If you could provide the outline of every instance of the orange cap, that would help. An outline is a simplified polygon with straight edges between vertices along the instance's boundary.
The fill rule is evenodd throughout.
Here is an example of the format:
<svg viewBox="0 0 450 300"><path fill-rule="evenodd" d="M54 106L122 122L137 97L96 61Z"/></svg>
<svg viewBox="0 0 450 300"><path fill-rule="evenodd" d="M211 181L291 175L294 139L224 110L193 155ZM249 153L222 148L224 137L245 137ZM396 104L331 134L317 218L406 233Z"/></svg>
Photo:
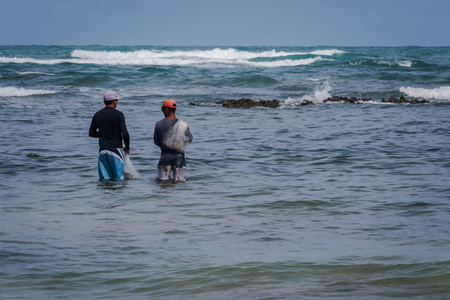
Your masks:
<svg viewBox="0 0 450 300"><path fill-rule="evenodd" d="M171 99L167 99L169 100L164 101L163 105L159 107L161 108L163 107L176 108L177 106L175 101Z"/></svg>

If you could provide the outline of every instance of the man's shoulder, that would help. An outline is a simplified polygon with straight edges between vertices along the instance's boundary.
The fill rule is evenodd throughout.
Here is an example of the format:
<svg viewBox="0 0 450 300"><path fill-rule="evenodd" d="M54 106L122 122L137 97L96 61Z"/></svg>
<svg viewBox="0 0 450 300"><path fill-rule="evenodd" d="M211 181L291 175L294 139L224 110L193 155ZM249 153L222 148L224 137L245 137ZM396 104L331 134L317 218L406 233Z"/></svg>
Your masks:
<svg viewBox="0 0 450 300"><path fill-rule="evenodd" d="M115 108L113 108L110 110L114 112L114 113L123 115L123 113L119 110Z"/></svg>
<svg viewBox="0 0 450 300"><path fill-rule="evenodd" d="M157 129L159 130L162 126L163 128L163 123L164 119L160 119L162 120L159 120L156 122L154 128L155 126L155 130Z"/></svg>
<svg viewBox="0 0 450 300"><path fill-rule="evenodd" d="M106 107L102 109L104 112L110 114L118 116L124 116L124 114L120 111L115 108L110 107Z"/></svg>
<svg viewBox="0 0 450 300"><path fill-rule="evenodd" d="M112 117L110 116L119 117L124 117L124 114L120 111L114 108L109 107L105 107L99 110L94 114L94 118L99 117Z"/></svg>
<svg viewBox="0 0 450 300"><path fill-rule="evenodd" d="M156 124L169 124L173 123L173 120L167 119L168 118L164 118L156 122Z"/></svg>
<svg viewBox="0 0 450 300"><path fill-rule="evenodd" d="M103 108L99 110L94 114L94 117L96 117L102 114L104 110L104 108Z"/></svg>

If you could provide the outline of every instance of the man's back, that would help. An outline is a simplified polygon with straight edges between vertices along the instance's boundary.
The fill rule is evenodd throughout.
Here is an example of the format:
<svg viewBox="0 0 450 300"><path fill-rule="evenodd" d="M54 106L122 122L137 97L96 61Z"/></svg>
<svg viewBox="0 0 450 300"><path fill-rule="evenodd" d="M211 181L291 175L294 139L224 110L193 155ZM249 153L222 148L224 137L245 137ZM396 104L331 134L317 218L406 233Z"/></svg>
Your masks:
<svg viewBox="0 0 450 300"><path fill-rule="evenodd" d="M167 135L176 123L181 122L185 123L180 120L175 120L164 118L156 123L154 131L154 142L157 146L161 147L161 154L184 154L184 151L183 151L169 147L166 143L167 139ZM184 134L186 142L192 142L193 137L189 130L188 126Z"/></svg>
<svg viewBox="0 0 450 300"><path fill-rule="evenodd" d="M89 136L94 137L99 137L99 145L108 147L117 148L122 148L122 135L126 146L129 146L129 136L126 125L125 120L123 113L111 107L105 107L97 112L94 116L92 120L91 126L89 132Z"/></svg>

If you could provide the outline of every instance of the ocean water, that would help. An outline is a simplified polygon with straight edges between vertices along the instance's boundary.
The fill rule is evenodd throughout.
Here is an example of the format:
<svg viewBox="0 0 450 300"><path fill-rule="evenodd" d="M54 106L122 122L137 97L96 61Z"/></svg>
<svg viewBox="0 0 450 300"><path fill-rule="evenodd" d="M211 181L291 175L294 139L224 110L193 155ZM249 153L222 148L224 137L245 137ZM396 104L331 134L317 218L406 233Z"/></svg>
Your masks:
<svg viewBox="0 0 450 300"><path fill-rule="evenodd" d="M417 47L386 48L378 47L202 47L0 46L0 154L0 294L2 299L412 299L448 299L450 295L450 47L429 48ZM117 108L125 114L131 138L131 160L141 176L137 179L111 182L97 181L97 140L87 137L92 115L103 106L102 93L112 89L122 96ZM187 165L185 184L158 183L155 179L159 150L153 143L153 125L163 117L158 105L170 97L180 105L176 115L188 123L195 140L186 149ZM281 101L281 108L226 109L215 103L220 100L245 98ZM374 99L365 104L323 103L331 95ZM389 104L380 102L392 96L431 101L425 104ZM310 106L297 106L305 99L316 102Z"/></svg>

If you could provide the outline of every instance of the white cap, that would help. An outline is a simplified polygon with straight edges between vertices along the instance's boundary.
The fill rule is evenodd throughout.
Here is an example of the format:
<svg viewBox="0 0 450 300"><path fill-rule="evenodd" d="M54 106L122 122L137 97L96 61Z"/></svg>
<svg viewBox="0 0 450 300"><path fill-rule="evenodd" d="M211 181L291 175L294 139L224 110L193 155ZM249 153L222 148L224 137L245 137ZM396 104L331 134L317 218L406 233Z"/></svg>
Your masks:
<svg viewBox="0 0 450 300"><path fill-rule="evenodd" d="M121 99L121 97L118 97L114 91L108 91L104 93L103 98L104 101L108 101Z"/></svg>

